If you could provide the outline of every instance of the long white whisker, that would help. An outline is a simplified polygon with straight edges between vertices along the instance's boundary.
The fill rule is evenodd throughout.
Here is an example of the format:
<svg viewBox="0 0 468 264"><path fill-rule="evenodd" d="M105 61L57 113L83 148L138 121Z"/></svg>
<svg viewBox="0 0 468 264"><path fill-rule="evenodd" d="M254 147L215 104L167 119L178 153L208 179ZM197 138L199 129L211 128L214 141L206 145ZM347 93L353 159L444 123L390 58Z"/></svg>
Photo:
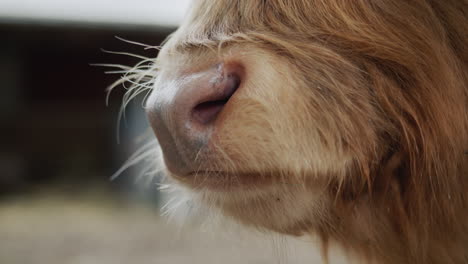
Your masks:
<svg viewBox="0 0 468 264"><path fill-rule="evenodd" d="M131 57L138 58L144 60L148 59L150 58L139 55L131 53L125 52L112 51L103 49L101 49L101 51L106 53L119 55L123 55Z"/></svg>
<svg viewBox="0 0 468 264"><path fill-rule="evenodd" d="M115 38L121 41L131 44L144 47L145 50L150 49L156 49L158 50L162 47L158 46L153 46L146 44L134 41L128 40L118 36L115 36Z"/></svg>
<svg viewBox="0 0 468 264"><path fill-rule="evenodd" d="M139 148L135 153L131 155L118 171L113 174L110 179L113 180L116 178L125 171L130 168L136 165L146 159L154 155L155 155L155 150L158 144L157 141L151 141Z"/></svg>

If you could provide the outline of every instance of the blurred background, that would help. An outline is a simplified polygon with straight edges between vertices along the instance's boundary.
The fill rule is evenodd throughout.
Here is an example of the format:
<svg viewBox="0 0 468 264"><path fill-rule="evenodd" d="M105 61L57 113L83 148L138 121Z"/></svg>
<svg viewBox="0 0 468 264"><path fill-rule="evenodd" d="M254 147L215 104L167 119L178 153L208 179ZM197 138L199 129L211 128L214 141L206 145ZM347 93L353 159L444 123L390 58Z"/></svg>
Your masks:
<svg viewBox="0 0 468 264"><path fill-rule="evenodd" d="M156 50L150 50L118 40L116 36L129 40L157 46L177 27L190 4L188 0L0 0L0 212L0 264L59 263L174 263L319 263L317 255L303 240L291 241L292 250L284 251L281 246L287 238L270 238L259 234L217 233L208 228L188 227L180 228L160 216L162 197L154 184L139 184L135 179L139 168L129 169L112 182L110 178L139 145L137 138L148 128L139 100L135 100L127 109L125 121L117 128L117 118L124 90L119 86L110 98L109 107L105 105L106 88L121 76L104 74L105 68L90 66L95 63L136 64L139 59L102 52L102 49L129 52L152 58L157 56ZM117 142L117 131L120 131L120 143Z"/></svg>

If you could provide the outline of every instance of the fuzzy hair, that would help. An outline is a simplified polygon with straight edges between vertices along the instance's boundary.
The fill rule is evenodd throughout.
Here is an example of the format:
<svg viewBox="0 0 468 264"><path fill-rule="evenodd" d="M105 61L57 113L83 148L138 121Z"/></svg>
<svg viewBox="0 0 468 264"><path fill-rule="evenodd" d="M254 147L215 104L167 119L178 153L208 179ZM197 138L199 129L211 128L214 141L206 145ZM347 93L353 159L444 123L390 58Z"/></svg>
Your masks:
<svg viewBox="0 0 468 264"><path fill-rule="evenodd" d="M164 45L156 62L160 71L154 80L155 86L152 97L158 96L158 89L172 89L166 84L183 76L184 72L197 70L213 63L237 61L245 66L246 77L236 94L217 119L213 151L193 154L194 164L201 168L228 172L239 177L220 179L221 184L241 183L242 188L215 192L203 185L209 175L199 175L195 185L176 175L170 175L179 184L188 186L197 200L247 225L293 235L320 235L325 250L329 242L338 244L360 260L372 263L468 263L468 72L468 0L412 0L406 1L340 0L194 1L189 17ZM148 104L155 103L150 97Z"/></svg>

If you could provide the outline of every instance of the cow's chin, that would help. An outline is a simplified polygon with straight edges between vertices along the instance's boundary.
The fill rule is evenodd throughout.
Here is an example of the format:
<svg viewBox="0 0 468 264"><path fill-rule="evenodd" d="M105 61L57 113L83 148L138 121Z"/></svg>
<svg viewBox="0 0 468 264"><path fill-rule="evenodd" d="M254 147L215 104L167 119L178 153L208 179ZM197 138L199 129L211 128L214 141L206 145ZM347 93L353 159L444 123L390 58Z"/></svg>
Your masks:
<svg viewBox="0 0 468 264"><path fill-rule="evenodd" d="M298 236L313 230L316 225L320 222L327 213L329 199L326 190L326 183L317 181L313 182L294 180L287 180L287 173L279 173L275 171L267 172L237 172L230 170L229 172L219 171L201 171L180 175L167 171L168 175L179 185L189 189L195 204L202 204L211 210L217 211L228 218L232 218L245 225L262 230L270 230L285 234Z"/></svg>

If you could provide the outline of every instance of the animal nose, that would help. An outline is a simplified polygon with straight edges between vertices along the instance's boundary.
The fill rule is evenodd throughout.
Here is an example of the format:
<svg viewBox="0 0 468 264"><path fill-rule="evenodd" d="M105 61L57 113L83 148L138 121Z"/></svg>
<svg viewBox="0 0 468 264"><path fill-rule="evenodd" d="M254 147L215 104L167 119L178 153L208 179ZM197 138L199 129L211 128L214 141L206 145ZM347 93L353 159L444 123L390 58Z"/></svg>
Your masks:
<svg viewBox="0 0 468 264"><path fill-rule="evenodd" d="M186 122L203 127L204 126L208 126L213 122L232 96L239 86L240 82L240 76L232 69L228 69L225 65L221 64L214 69L211 69L205 72L201 73L199 77L195 77L184 89L185 98L181 100L187 101L186 105L188 108L183 111L188 113L183 118L188 118L188 120L184 120L181 122ZM190 101L195 103L188 102Z"/></svg>
<svg viewBox="0 0 468 264"><path fill-rule="evenodd" d="M219 63L203 70L183 74L158 81L147 103L147 111L150 123L161 146L166 163L169 169L178 170L182 168L188 169L194 162L196 153L208 142L218 117L240 85L242 68L236 64Z"/></svg>

